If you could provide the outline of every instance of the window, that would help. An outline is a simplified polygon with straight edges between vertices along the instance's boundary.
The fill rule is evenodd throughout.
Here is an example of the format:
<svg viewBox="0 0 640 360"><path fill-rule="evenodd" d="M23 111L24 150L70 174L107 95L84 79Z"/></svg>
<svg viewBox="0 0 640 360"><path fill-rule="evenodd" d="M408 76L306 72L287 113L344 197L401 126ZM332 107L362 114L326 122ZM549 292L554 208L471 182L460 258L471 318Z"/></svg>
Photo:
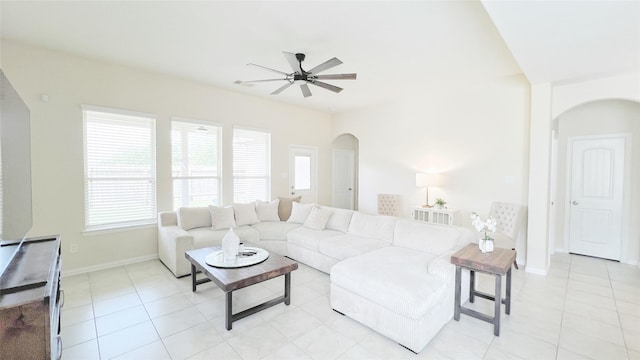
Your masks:
<svg viewBox="0 0 640 360"><path fill-rule="evenodd" d="M155 223L156 219L155 135L155 119L153 115L87 106L83 106L84 123L85 191L85 229L96 230Z"/></svg>
<svg viewBox="0 0 640 360"><path fill-rule="evenodd" d="M221 178L220 174L221 166L220 153L221 139L221 127L219 126L191 120L181 119L173 119L172 124L172 162L174 209L181 207L195 206L220 205L221 201Z"/></svg>
<svg viewBox="0 0 640 360"><path fill-rule="evenodd" d="M294 160L294 190L311 190L311 156L305 155L295 155Z"/></svg>
<svg viewBox="0 0 640 360"><path fill-rule="evenodd" d="M234 202L241 203L246 203L257 200L270 201L271 193L270 195L271 181L270 177L271 145L271 134L267 131L234 127L233 132L233 169L234 191Z"/></svg>

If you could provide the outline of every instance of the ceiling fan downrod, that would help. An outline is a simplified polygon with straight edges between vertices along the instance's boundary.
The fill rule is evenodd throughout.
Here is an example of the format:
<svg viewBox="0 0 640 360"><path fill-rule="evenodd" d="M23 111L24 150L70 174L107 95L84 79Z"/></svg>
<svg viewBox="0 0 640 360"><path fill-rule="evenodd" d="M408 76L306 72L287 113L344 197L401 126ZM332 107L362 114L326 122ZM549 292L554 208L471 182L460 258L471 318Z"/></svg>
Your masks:
<svg viewBox="0 0 640 360"><path fill-rule="evenodd" d="M302 64L301 64L305 59L305 54L301 53L296 53L295 56L298 61L300 70L300 74L294 74L294 80L303 80L308 81L307 76L308 72L307 72L302 68Z"/></svg>

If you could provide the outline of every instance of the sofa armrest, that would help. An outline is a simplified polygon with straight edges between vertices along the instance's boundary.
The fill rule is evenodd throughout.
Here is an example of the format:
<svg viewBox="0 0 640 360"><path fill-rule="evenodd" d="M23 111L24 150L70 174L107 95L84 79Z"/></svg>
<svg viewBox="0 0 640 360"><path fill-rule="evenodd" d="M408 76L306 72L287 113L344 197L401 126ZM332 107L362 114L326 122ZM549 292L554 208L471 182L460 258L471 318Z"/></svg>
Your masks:
<svg viewBox="0 0 640 360"><path fill-rule="evenodd" d="M170 212L162 212L158 213L158 226L160 227L173 226L177 226L177 213L172 211Z"/></svg>
<svg viewBox="0 0 640 360"><path fill-rule="evenodd" d="M190 273L190 267L188 262L184 256L185 251L195 249L193 236L183 229L176 225L168 226L161 226L159 221L158 232L158 254L161 261L173 272L176 277L186 275Z"/></svg>

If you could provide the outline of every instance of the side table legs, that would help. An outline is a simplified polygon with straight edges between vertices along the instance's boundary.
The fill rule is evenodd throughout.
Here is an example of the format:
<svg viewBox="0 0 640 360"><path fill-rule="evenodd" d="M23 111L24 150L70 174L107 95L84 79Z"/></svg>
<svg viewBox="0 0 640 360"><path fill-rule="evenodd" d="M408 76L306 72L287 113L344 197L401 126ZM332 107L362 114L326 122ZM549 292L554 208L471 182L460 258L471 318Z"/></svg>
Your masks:
<svg viewBox="0 0 640 360"><path fill-rule="evenodd" d="M493 316L494 334L495 336L499 336L500 330L500 324L501 308L502 300L501 295L502 275L495 275L495 286L494 307L494 318Z"/></svg>
<svg viewBox="0 0 640 360"><path fill-rule="evenodd" d="M470 277L469 302L473 304L475 296L494 301L494 316L492 317L471 309L467 308L461 306L461 277L462 267L456 264L455 287L454 310L454 320L459 321L461 313L465 314L490 323L494 324L494 335L499 336L500 331L501 305L505 303L505 314L510 315L511 291L511 267L506 273L506 295L503 300L501 296L502 286L502 274L489 274L495 276L495 291L494 295L486 294L475 289L475 273L477 270L470 270Z"/></svg>
<svg viewBox="0 0 640 360"><path fill-rule="evenodd" d="M454 312L454 319L458 322L460 318L461 298L461 268L460 266L456 266L455 285L455 289Z"/></svg>
<svg viewBox="0 0 640 360"><path fill-rule="evenodd" d="M507 271L506 278L506 295L504 300L505 306L505 314L509 315L510 313L511 293L511 280L512 272L511 268Z"/></svg>

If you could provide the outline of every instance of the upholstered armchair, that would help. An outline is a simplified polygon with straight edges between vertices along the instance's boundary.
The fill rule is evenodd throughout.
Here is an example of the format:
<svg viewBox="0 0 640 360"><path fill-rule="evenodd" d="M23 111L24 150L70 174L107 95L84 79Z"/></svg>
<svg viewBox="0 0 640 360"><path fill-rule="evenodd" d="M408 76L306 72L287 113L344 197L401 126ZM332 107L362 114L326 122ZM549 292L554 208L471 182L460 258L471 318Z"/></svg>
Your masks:
<svg viewBox="0 0 640 360"><path fill-rule="evenodd" d="M496 218L496 232L492 237L494 238L496 247L511 249L516 249L516 242L519 233L522 228L524 217L524 207L518 204L499 202L492 202L489 216ZM517 262L513 265L518 268Z"/></svg>
<svg viewBox="0 0 640 360"><path fill-rule="evenodd" d="M378 214L381 215L395 216L396 217L400 216L400 195L396 194L378 194Z"/></svg>

